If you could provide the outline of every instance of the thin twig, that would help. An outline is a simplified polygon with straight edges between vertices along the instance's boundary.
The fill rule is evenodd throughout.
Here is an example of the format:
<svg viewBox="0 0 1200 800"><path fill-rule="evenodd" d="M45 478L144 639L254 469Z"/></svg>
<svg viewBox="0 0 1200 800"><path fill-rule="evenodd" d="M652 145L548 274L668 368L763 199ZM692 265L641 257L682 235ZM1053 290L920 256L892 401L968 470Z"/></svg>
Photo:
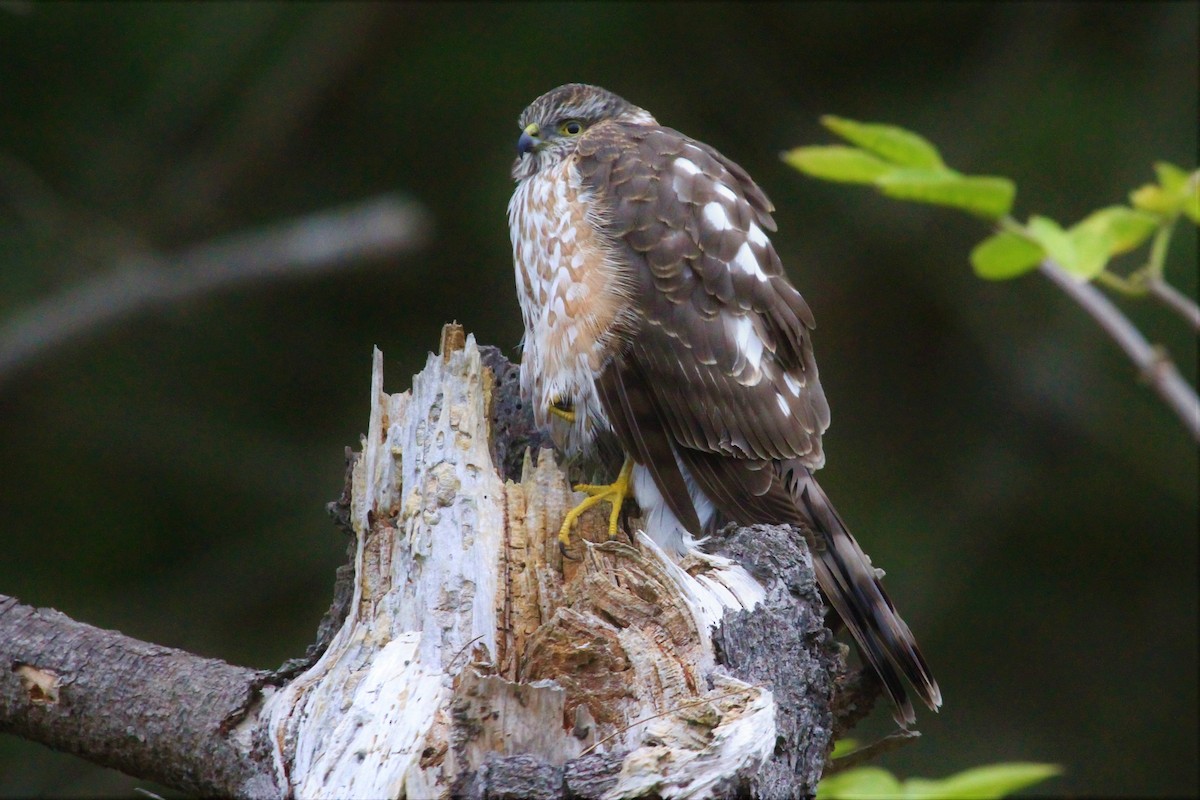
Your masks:
<svg viewBox="0 0 1200 800"><path fill-rule="evenodd" d="M885 753L896 749L915 740L921 736L920 731L910 730L898 730L870 744L852 751L844 756L833 759L829 762L823 772L822 777L827 777L855 766L868 760L872 760Z"/></svg>
<svg viewBox="0 0 1200 800"><path fill-rule="evenodd" d="M596 748L631 729L649 721L670 715L678 711L689 707L711 703L734 696L748 693L753 690L753 686L742 689L738 689L708 698L702 698L677 705L662 712L644 717L618 729L611 734L595 742L581 752L580 757L586 756Z"/></svg>
<svg viewBox="0 0 1200 800"><path fill-rule="evenodd" d="M1079 282L1052 260L1046 259L1040 265L1041 272L1085 309L1125 352L1133 362L1142 376L1179 417L1195 439L1200 442L1200 399L1193 388L1186 382L1161 348L1151 345L1140 332L1101 291L1091 284Z"/></svg>
<svg viewBox="0 0 1200 800"><path fill-rule="evenodd" d="M430 228L427 213L416 203L391 195L385 195L347 207L321 212L266 228L228 236L187 249L174 257L142 254L121 260L113 270L70 287L25 309L0 325L0 384L30 360L79 336L147 308L160 306L244 283L328 272L363 258L400 255L417 249L427 241Z"/></svg>
<svg viewBox="0 0 1200 800"><path fill-rule="evenodd" d="M476 642L483 638L487 634L480 634L469 641L460 648L446 665L445 670L446 673L450 673L453 666L459 657L470 647Z"/></svg>
<svg viewBox="0 0 1200 800"><path fill-rule="evenodd" d="M1200 332L1200 307L1195 302L1161 279L1152 279L1147 282L1147 290L1150 295L1161 302L1184 319L1196 332Z"/></svg>

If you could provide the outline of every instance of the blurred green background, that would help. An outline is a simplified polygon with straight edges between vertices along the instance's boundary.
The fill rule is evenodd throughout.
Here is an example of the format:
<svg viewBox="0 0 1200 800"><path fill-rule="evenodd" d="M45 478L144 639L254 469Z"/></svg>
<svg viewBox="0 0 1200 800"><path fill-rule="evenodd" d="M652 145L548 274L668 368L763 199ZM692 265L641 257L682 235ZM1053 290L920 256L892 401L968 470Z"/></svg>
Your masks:
<svg viewBox="0 0 1200 800"><path fill-rule="evenodd" d="M1038 275L993 285L973 277L966 256L986 227L952 211L895 204L867 190L807 180L780 162L782 149L831 140L816 121L824 113L903 125L929 136L955 168L1015 178L1018 216L1039 212L1069 223L1150 180L1155 159L1194 167L1197 148L1197 4L480 4L54 4L0 3L0 321L112 266L139 243L167 252L227 234L396 190L425 204L435 225L431 242L416 255L368 260L316 278L256 283L149 310L47 352L0 382L0 592L148 640L263 669L303 652L327 603L345 544L322 510L341 490L344 451L366 429L371 345L384 350L387 390L403 391L451 318L516 358L521 331L505 214L519 111L537 95L569 80L597 83L652 111L660 121L710 143L750 171L778 206L776 248L817 316L816 350L833 416L821 482L878 565L935 671L947 701L941 714L921 716L922 740L881 760L897 774L935 776L1000 759L1060 762L1067 772L1041 791L1066 795L1192 795L1197 787L1197 446L1084 313ZM116 795L147 784L11 737L0 737L0 796ZM1195 383L1196 339L1178 320L1143 302L1118 301ZM1180 226L1167 274L1190 297L1197 293L1195 228ZM890 728L885 711L858 732L866 739Z"/></svg>

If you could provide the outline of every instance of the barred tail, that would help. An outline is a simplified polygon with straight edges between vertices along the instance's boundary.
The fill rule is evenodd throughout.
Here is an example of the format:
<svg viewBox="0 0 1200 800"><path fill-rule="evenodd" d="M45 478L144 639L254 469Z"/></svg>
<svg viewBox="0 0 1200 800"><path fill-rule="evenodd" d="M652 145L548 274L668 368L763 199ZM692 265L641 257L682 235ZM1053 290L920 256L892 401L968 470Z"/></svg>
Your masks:
<svg viewBox="0 0 1200 800"><path fill-rule="evenodd" d="M859 645L865 658L879 675L895 707L893 714L898 724L906 728L915 721L915 714L907 696L901 674L908 680L928 707L936 712L942 703L940 690L928 667L910 630L898 613L879 580L869 559L859 546L808 468L797 465L788 472L788 485L801 514L812 529L817 545L814 564L820 587Z"/></svg>

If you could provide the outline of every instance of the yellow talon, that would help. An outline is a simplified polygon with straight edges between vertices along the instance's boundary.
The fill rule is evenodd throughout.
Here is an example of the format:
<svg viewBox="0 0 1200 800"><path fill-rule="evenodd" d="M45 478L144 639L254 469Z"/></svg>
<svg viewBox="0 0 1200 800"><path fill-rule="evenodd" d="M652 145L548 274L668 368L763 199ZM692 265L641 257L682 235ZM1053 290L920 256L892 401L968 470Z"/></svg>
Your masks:
<svg viewBox="0 0 1200 800"><path fill-rule="evenodd" d="M548 409L550 413L560 417L568 422L573 424L576 420L576 416L573 410L562 407L557 402L551 404Z"/></svg>
<svg viewBox="0 0 1200 800"><path fill-rule="evenodd" d="M620 511L624 500L631 495L631 476L633 463L632 459L626 458L617 478L612 484L604 485L578 484L573 488L577 491L586 492L589 496L566 515L559 534L560 545L565 548L570 542L570 529L582 514L596 504L606 501L612 503L612 510L610 514L608 534L610 539L616 537Z"/></svg>

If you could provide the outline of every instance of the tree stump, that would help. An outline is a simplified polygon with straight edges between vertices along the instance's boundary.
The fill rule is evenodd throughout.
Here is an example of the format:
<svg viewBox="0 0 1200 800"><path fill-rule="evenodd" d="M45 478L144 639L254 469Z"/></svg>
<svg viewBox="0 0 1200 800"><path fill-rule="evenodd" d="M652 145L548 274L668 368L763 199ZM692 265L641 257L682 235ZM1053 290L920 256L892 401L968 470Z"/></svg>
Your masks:
<svg viewBox="0 0 1200 800"><path fill-rule="evenodd" d="M380 352L373 356L370 423L351 477L350 521L356 537L353 595L345 621L317 662L269 697L261 713L268 746L286 791L300 797L436 797L451 792L472 797L701 797L741 793L774 798L812 795L831 744L833 679L843 668L842 651L822 624L823 612L803 538L786 529L758 526L715 538L710 550L675 563L639 530L630 539L607 541L604 510L583 517L577 560L562 557L556 534L565 513L577 500L551 450L522 451L519 479L504 480L501 471L514 465L513 440L540 441L516 393L515 370L493 351L485 359L472 337L448 325L440 354L432 354L408 392L385 394Z"/></svg>

